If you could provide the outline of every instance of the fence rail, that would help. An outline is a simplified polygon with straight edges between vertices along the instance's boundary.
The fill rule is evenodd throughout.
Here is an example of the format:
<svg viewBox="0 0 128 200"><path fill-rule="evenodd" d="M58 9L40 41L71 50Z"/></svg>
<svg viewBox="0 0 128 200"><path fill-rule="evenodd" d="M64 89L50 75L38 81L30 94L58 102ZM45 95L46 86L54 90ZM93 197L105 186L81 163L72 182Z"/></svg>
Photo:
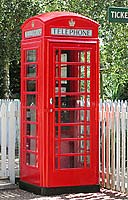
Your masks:
<svg viewBox="0 0 128 200"><path fill-rule="evenodd" d="M127 102L123 102L117 101L119 102L107 102L100 104L100 157L100 175L101 185L104 187L123 192L127 192L128 194L128 106Z"/></svg>
<svg viewBox="0 0 128 200"><path fill-rule="evenodd" d="M99 136L100 148L99 154L100 160L100 164L99 168L100 172L100 182L102 186L106 188L128 193L128 103L120 101L116 102L109 102L102 103L101 101L100 106L99 112L100 116L99 123L99 130L100 138ZM10 101L0 100L0 178L5 178L9 177L11 183L15 183L15 177L19 175L19 145L20 137L19 139L20 127L19 123L20 111L20 100Z"/></svg>

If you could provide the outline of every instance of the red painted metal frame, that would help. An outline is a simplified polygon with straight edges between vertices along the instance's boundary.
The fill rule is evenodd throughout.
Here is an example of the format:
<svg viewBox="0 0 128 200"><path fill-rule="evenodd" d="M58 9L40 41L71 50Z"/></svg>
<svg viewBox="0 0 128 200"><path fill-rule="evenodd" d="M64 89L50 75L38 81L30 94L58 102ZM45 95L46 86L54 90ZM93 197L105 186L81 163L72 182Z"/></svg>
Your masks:
<svg viewBox="0 0 128 200"><path fill-rule="evenodd" d="M99 160L98 159L99 140L98 133L98 114L99 92L99 53L98 30L98 24L92 20L77 14L64 12L56 12L54 13L48 13L36 16L29 19L22 25L21 57L21 152L20 177L21 181L41 187L49 187L70 186L99 184L98 164ZM68 169L55 171L53 166L54 162L54 125L54 112L50 112L50 109L56 110L49 102L50 98L54 98L55 80L55 70L54 72L55 56L54 51L56 48L74 50L72 49L81 50L90 49L92 52L91 63L92 67L91 76L91 108L92 112L91 117L91 130L94 134L91 138L92 164L93 165L90 171L82 168L74 169ZM26 92L26 80L36 80L36 89L35 94L38 96L37 101L36 110L37 122L27 122L33 124L37 124L36 136L34 138L38 142L36 144L37 165L37 166L26 165L26 152L32 153L26 149L26 138L32 138L34 136L27 136L25 128L26 120L26 109L31 107L26 107L26 97L27 93L34 94L33 92ZM50 29L58 27L70 29L69 22L72 18L75 22L75 26L73 29L92 29L92 37L76 37L51 35ZM27 64L25 59L26 55L26 51L32 49L37 49L37 58L38 56L37 65L38 65L37 72L37 77L33 79L25 76L25 69ZM25 38L25 32L31 30L39 29L40 27L42 30L42 34L38 37Z"/></svg>

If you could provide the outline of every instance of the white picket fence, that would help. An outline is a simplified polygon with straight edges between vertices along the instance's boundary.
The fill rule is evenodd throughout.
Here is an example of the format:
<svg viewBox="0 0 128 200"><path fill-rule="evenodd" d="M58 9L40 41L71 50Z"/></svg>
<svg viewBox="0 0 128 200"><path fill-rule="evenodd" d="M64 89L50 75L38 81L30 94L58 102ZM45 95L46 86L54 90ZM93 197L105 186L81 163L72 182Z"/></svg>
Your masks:
<svg viewBox="0 0 128 200"><path fill-rule="evenodd" d="M100 178L102 187L106 187L106 188L128 193L128 106L127 102L122 102L118 101L120 102L106 102L102 104L100 104L100 153Z"/></svg>
<svg viewBox="0 0 128 200"><path fill-rule="evenodd" d="M99 154L100 160L100 164L99 168L100 172L100 181L102 186L106 188L128 193L128 106L127 102L110 102L100 103L100 107L99 111L100 121L99 131L100 137L99 136L100 142L100 149ZM9 178L11 183L15 183L15 177L19 175L19 161L20 155L19 157L20 127L19 119L20 115L20 100L10 101L0 100L0 160L0 178Z"/></svg>
<svg viewBox="0 0 128 200"><path fill-rule="evenodd" d="M20 129L19 121L20 113L19 115L20 109L20 101L18 100L10 101L12 100L0 100L0 179L7 178L9 178L11 183L15 183L15 177L19 175L19 140L20 142L19 135L19 127Z"/></svg>

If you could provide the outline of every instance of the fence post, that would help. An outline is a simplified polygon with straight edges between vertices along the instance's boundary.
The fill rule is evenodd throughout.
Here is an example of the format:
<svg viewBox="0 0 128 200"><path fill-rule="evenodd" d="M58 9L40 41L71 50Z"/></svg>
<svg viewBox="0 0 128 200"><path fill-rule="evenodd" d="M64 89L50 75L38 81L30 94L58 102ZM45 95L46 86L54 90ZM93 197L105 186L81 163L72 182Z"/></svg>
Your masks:
<svg viewBox="0 0 128 200"><path fill-rule="evenodd" d="M106 186L109 190L110 186L110 119L109 121L110 117L110 106L108 102L106 105Z"/></svg>
<svg viewBox="0 0 128 200"><path fill-rule="evenodd" d="M122 174L121 187L121 192L125 192L125 146L126 148L125 141L125 137L126 137L125 133L125 129L126 123L125 124L126 116L126 108L125 104L122 104L121 118L121 122L122 136L122 168L121 173L122 171L121 176Z"/></svg>
<svg viewBox="0 0 128 200"><path fill-rule="evenodd" d="M15 184L15 144L16 130L15 125L16 127L15 120L15 106L14 102L11 102L10 105L9 121L9 148L8 146L9 154L9 159L8 157L9 164L8 162L9 168L9 175L10 181L11 183Z"/></svg>
<svg viewBox="0 0 128 200"><path fill-rule="evenodd" d="M6 156L7 150L6 152L7 137L7 120L6 107L5 103L2 103L1 108L1 163L2 161L1 166L1 170L2 174L1 175L2 177L6 177Z"/></svg>
<svg viewBox="0 0 128 200"><path fill-rule="evenodd" d="M102 143L102 187L106 186L105 185L105 105L103 102L102 107L102 133L101 137Z"/></svg>
<svg viewBox="0 0 128 200"><path fill-rule="evenodd" d="M111 165L112 179L112 189L115 189L115 107L114 103L112 103L111 114L111 130L112 128L111 137Z"/></svg>
<svg viewBox="0 0 128 200"><path fill-rule="evenodd" d="M120 102L118 102L116 112L116 133L117 131L116 138L116 143L117 141L116 150L116 168L117 172L116 175L117 189L116 187L117 191L120 191Z"/></svg>

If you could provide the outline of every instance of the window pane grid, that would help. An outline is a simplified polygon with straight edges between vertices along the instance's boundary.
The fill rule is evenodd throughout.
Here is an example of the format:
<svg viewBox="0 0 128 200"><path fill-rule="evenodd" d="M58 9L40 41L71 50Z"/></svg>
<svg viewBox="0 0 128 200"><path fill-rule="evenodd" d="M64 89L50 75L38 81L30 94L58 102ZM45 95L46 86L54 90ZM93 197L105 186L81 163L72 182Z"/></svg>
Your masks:
<svg viewBox="0 0 128 200"><path fill-rule="evenodd" d="M61 48L56 50L55 75L55 87L56 85L54 96L55 94L55 148L55 169L74 168L84 168L89 166L90 158L90 66L91 68L90 61L90 50L73 50L69 49L63 50ZM83 98L79 97L83 94ZM69 54L71 56L69 59ZM68 54L65 53L68 52Z"/></svg>
<svg viewBox="0 0 128 200"><path fill-rule="evenodd" d="M24 133L25 133L23 137L24 139L24 147L26 154L25 152L26 158L26 162L25 160L26 165L29 165L33 167L38 167L38 158L37 151L38 153L37 144L37 100L37 76L37 57L38 57L37 53L37 49L28 49L30 50L26 50L24 55L25 55L24 74L24 90L23 92L24 96L24 100L23 111L24 117L23 121L24 125Z"/></svg>

